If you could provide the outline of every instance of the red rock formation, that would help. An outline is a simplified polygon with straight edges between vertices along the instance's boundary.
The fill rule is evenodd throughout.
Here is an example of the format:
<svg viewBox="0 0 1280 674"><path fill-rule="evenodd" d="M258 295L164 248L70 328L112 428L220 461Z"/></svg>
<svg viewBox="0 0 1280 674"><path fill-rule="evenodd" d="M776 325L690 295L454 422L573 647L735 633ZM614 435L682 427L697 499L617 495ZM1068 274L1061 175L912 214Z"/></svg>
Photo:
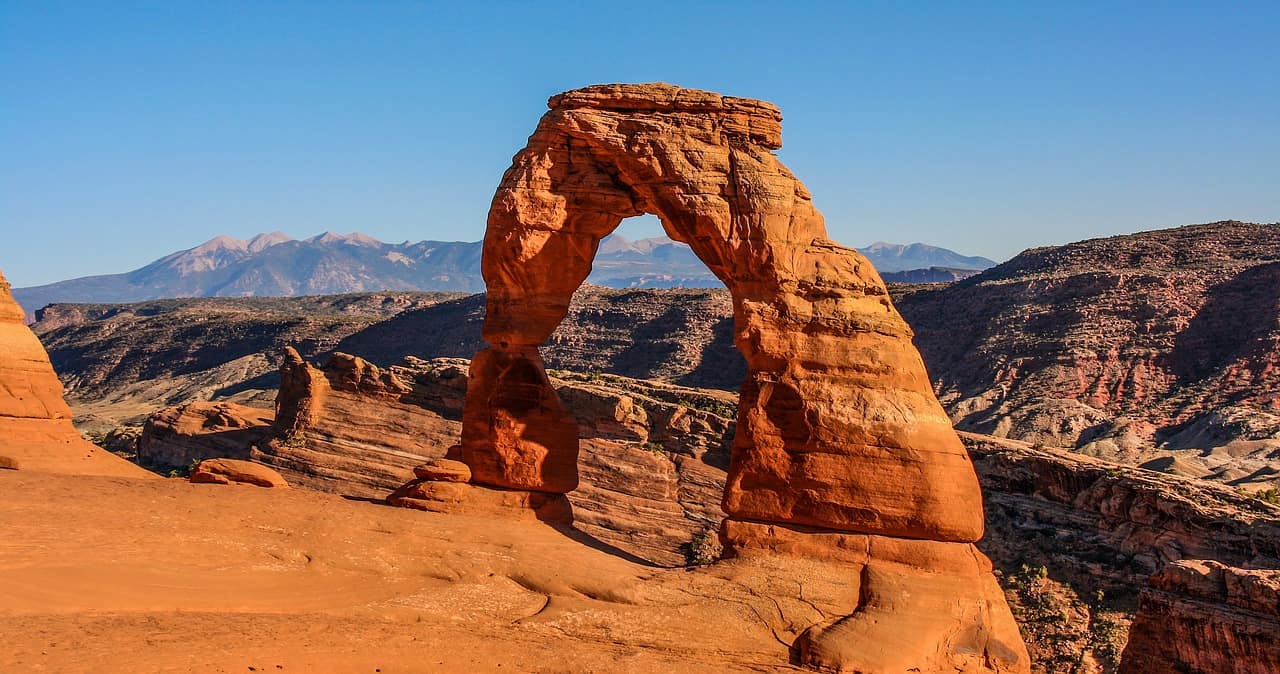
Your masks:
<svg viewBox="0 0 1280 674"><path fill-rule="evenodd" d="M1273 674L1280 671L1280 570L1246 570L1211 561L1189 560L1172 564L1151 579L1151 585L1140 597L1139 608L1119 670L1120 674Z"/></svg>
<svg viewBox="0 0 1280 674"><path fill-rule="evenodd" d="M459 432L460 400L465 383L465 371L454 364L443 364L416 383L414 370L403 367L379 368L358 357L336 352L322 370L306 363L294 349L287 347L281 366L281 387L277 397L274 439L260 445L252 457L282 472L297 486L366 497L382 497L395 486L413 478L413 469L427 459L442 457L444 449L455 443Z"/></svg>
<svg viewBox="0 0 1280 674"><path fill-rule="evenodd" d="M148 472L95 446L82 438L71 423L71 411L63 398L63 390L43 346L23 321L24 312L12 297L7 280L0 274L0 456L4 456L10 468L46 472L137 477L155 477Z"/></svg>
<svg viewBox="0 0 1280 674"><path fill-rule="evenodd" d="M780 112L765 102L656 84L595 86L554 96L537 129L502 179L490 211L482 258L489 302L482 335L489 344L473 361L463 421L461 456L472 470L472 485L560 495L577 487L578 433L545 374L538 349L565 316L573 293L587 276L600 241L628 216L656 213L670 237L689 244L733 295L736 343L747 362L724 506L731 519L721 531L729 550L812 551L824 544L863 546L863 556L849 560L850 572L862 574L863 601L852 615L812 627L795 644L800 662L829 670L876 672L915 667L921 670L1028 671L1027 655L985 560L971 545L983 532L981 493L969 458L933 393L922 362L875 269L860 254L831 241L806 189L771 153L781 146ZM886 540L884 544L849 543L803 527L858 534L849 541ZM912 634L881 653L863 640L900 637ZM798 547L775 541L785 529L808 541ZM939 617L942 606L967 607ZM911 545L897 537L935 542ZM877 558L894 571L881 573Z"/></svg>
<svg viewBox="0 0 1280 674"><path fill-rule="evenodd" d="M188 481L200 484L242 484L270 488L285 488L289 485L278 473L260 464L249 461L233 459L208 459L200 462L192 471Z"/></svg>
<svg viewBox="0 0 1280 674"><path fill-rule="evenodd" d="M273 433L273 411L225 402L194 402L184 405L162 409L148 418L138 439L137 456L139 463L158 469L186 468L194 461L211 458L250 459L255 445L266 441Z"/></svg>

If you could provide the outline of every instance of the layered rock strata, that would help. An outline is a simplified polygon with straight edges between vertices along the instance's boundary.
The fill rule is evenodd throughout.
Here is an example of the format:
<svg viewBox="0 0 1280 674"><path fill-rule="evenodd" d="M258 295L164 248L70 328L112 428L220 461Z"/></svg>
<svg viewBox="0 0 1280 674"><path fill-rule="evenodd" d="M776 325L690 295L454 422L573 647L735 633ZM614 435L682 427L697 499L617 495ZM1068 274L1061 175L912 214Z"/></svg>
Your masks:
<svg viewBox="0 0 1280 674"><path fill-rule="evenodd" d="M187 404L163 409L147 418L137 442L137 460L141 464L160 471L190 467L194 462L208 458L251 459L255 447L271 438L274 415L271 410L246 406L228 402L193 402Z"/></svg>
<svg viewBox="0 0 1280 674"><path fill-rule="evenodd" d="M1184 673L1245 674L1271 674L1280 671L1280 570L1246 570L1212 561L1188 560L1172 564L1151 579L1150 587L1141 594L1139 608L1119 670L1120 674L1180 674Z"/></svg>
<svg viewBox="0 0 1280 674"><path fill-rule="evenodd" d="M1280 435L1280 225L1226 221L1082 241L1066 245L1032 249L978 275L943 288L914 288L896 302L914 330L940 397L957 425L966 430L1062 447L1192 477L1204 477L1256 489L1276 486Z"/></svg>
<svg viewBox="0 0 1280 674"><path fill-rule="evenodd" d="M488 294L483 336L488 345L472 361L463 421L460 457L470 467L475 487L564 495L576 489L579 443L572 414L555 394L538 351L566 315L573 292L585 281L600 243L626 217L657 214L671 239L686 243L731 290L735 341L747 363L723 504L730 518L720 533L728 548L830 557L827 547L881 539L847 564L866 600L851 614L814 625L796 641L796 657L802 664L838 671L1028 671L1027 654L984 557L971 546L983 533L982 500L971 462L933 393L921 359L877 272L860 253L831 241L807 190L771 152L781 146L781 114L772 104L660 84L595 86L559 94L499 185L489 214L482 264ZM862 640L888 637L910 628L913 636L885 660ZM781 526L808 542L798 546L776 543ZM968 607L937 618L940 606Z"/></svg>
<svg viewBox="0 0 1280 674"><path fill-rule="evenodd" d="M403 506L444 509L461 502L446 492L460 488L420 483L467 483L471 477L467 464L442 458L459 434L468 362L460 359L408 360L388 368L377 368L357 357L339 353L322 368L308 364L291 351L283 360L278 421L268 411L222 403L195 403L159 411L143 427L142 453L153 460L166 459L163 467L185 468L193 462L213 457L250 458L277 469L295 486L367 498L381 498L409 480L409 487L394 496ZM689 560L694 539L705 540L724 516L720 508L733 429L733 397L725 392L689 388L610 375L593 375L556 371L549 381L572 410L582 448L577 469L582 478L580 487L569 495L578 529L629 554L662 565L683 565Z"/></svg>
<svg viewBox="0 0 1280 674"><path fill-rule="evenodd" d="M978 544L1004 573L1003 580L1038 673L1051 674L1063 671L1110 673L1119 665L1137 603L1152 574L1184 560L1208 559L1232 567L1280 569L1280 508L1218 485L1123 466L1060 450L1046 450L1027 443L962 433L978 472L987 502L987 535ZM1221 597L1205 596L1197 609L1222 631L1248 630L1248 620ZM1143 620L1158 622L1163 614L1152 614ZM1191 645L1201 640L1187 633ZM1182 671L1219 671L1212 668Z"/></svg>
<svg viewBox="0 0 1280 674"><path fill-rule="evenodd" d="M965 434L986 495L988 508L988 538L999 536L999 548L1040 548L1053 554L1052 567L1081 577L1090 575L1107 584L1137 587L1170 563L1186 559L1211 559L1235 566L1280 568L1280 508L1220 486L1123 466L1059 450L1037 449L1023 443Z"/></svg>
<svg viewBox="0 0 1280 674"><path fill-rule="evenodd" d="M383 498L389 490L413 477L413 468L429 458L442 457L445 448L456 442L459 426L461 387L465 386L465 370L447 363L420 377L410 368L380 368L358 357L342 353L333 354L323 369L310 365L291 347L287 347L280 369L281 387L277 397L274 440L261 445L255 458L284 473L294 485L357 496Z"/></svg>
<svg viewBox="0 0 1280 674"><path fill-rule="evenodd" d="M71 422L71 411L63 397L63 388L40 341L24 323L24 312L11 295L9 282L0 274L0 455L9 468L47 472L136 477L152 477L150 473L97 447L82 438Z"/></svg>

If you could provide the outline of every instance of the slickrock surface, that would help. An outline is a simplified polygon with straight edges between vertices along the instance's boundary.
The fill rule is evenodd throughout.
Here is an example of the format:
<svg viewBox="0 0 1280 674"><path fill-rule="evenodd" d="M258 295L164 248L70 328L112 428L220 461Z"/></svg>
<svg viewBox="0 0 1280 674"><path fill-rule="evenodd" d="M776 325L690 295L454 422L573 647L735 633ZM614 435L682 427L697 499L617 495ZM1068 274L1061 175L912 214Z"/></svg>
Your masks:
<svg viewBox="0 0 1280 674"><path fill-rule="evenodd" d="M0 471L0 632L0 671L84 674L155 672L376 672L410 674L433 672L792 672L787 646L801 626L850 610L857 601L856 581L831 564L797 560L785 566L736 560L694 570L656 568L628 561L588 538L573 538L545 524L414 511L299 489L280 490L191 484L184 480L145 480Z"/></svg>
<svg viewBox="0 0 1280 674"><path fill-rule="evenodd" d="M276 472L260 464L249 461L233 459L208 459L199 462L193 469L189 477L189 482L197 484L241 484L269 488L283 488L288 486L287 482Z"/></svg>
<svg viewBox="0 0 1280 674"><path fill-rule="evenodd" d="M161 410L148 418L138 440L137 459L140 464L160 471L190 467L192 462L208 458L249 459L252 454L252 447L270 438L274 416L272 410L245 406L227 402L194 402Z"/></svg>
<svg viewBox="0 0 1280 674"><path fill-rule="evenodd" d="M82 438L71 422L71 410L63 398L63 389L44 348L33 332L23 322L23 310L12 298L8 281L0 273L0 453L11 469L91 475L110 475L140 477L153 477L150 473L99 448Z"/></svg>
<svg viewBox="0 0 1280 674"><path fill-rule="evenodd" d="M1179 674L1189 672L1224 674L1273 674L1280 671L1280 570L1246 570L1211 561L1189 560L1173 564L1152 578L1150 587L1143 592L1119 672L1123 674Z"/></svg>
<svg viewBox="0 0 1280 674"><path fill-rule="evenodd" d="M983 531L981 492L968 456L936 398L918 353L878 274L860 253L831 241L807 190L771 152L781 146L781 114L772 104L661 84L592 86L554 96L536 130L503 177L490 208L482 262L488 297L482 336L488 345L471 360L460 451L476 485L551 494L565 494L577 488L579 445L575 421L552 387L538 350L568 313L572 296L588 275L600 243L625 217L656 213L672 239L686 243L728 287L733 299L735 342L747 363L723 504L728 516L720 536L731 554L841 559L835 547L862 545L863 555L843 558L848 576L859 577L862 601L848 612L813 622L795 644L797 659L808 666L843 671L1029 671L1026 652L985 558L972 547ZM803 545L782 544L795 533Z"/></svg>
<svg viewBox="0 0 1280 674"><path fill-rule="evenodd" d="M1193 477L1207 477L1254 490L1280 484L1280 463L1273 457L1280 448L1280 224L1218 222L1033 249L979 275L937 290L922 289L899 298L898 305L912 327L944 404L961 429L1069 448L1111 459Z"/></svg>

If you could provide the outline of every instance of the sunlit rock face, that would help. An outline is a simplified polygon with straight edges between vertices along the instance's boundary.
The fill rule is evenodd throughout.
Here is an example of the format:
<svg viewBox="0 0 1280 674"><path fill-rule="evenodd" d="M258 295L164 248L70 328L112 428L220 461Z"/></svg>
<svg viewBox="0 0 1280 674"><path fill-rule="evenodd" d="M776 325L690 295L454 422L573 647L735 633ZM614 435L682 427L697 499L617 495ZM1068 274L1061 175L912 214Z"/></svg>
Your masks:
<svg viewBox="0 0 1280 674"><path fill-rule="evenodd" d="M0 273L0 462L12 469L79 474L148 477L152 474L95 446L82 438L71 422L72 413L63 397L63 388L40 341L24 323L24 312L13 298L8 281Z"/></svg>
<svg viewBox="0 0 1280 674"><path fill-rule="evenodd" d="M830 240L808 191L772 153L781 146L781 113L770 103L659 84L594 86L554 96L537 128L504 176L490 208L482 265L489 296L482 349L472 362L458 455L471 469L473 487L561 495L577 488L577 426L547 377L538 350L566 315L572 294L585 281L601 240L629 216L657 214L671 239L686 243L733 294L735 342L747 361L723 505L729 517L720 533L728 551L742 559L819 559L847 564L851 604L800 633L792 648L798 662L834 671L1029 671L1026 651L987 561L971 544L983 535L982 501L972 464L935 396L906 324L895 309L878 274L863 256Z"/></svg>

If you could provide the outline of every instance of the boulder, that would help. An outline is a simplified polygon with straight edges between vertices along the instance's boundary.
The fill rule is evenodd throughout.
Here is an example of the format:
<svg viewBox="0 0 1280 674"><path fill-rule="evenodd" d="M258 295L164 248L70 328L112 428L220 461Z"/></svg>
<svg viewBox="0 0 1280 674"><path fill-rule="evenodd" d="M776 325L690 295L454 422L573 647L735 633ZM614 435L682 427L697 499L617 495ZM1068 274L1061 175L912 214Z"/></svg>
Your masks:
<svg viewBox="0 0 1280 674"><path fill-rule="evenodd" d="M470 469L464 462L447 459L434 459L414 468L414 472L417 477L424 480L465 483L470 481L471 475Z"/></svg>
<svg viewBox="0 0 1280 674"><path fill-rule="evenodd" d="M207 459L198 463L189 476L189 482L207 484L246 484L269 488L288 488L288 483L280 474L270 468L254 462L234 459Z"/></svg>

